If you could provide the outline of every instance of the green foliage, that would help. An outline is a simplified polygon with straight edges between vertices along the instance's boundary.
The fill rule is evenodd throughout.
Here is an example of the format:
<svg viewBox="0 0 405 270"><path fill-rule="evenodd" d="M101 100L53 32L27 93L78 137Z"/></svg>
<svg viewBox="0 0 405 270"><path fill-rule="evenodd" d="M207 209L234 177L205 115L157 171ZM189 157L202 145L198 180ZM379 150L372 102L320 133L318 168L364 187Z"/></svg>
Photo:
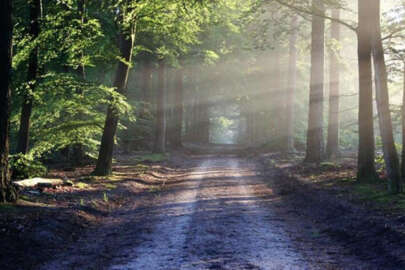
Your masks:
<svg viewBox="0 0 405 270"><path fill-rule="evenodd" d="M18 154L14 154L16 155L11 155L9 160L10 164L10 168L12 172L12 178L16 180L25 179L29 178L45 176L47 173L47 169L40 161L36 160L30 155Z"/></svg>

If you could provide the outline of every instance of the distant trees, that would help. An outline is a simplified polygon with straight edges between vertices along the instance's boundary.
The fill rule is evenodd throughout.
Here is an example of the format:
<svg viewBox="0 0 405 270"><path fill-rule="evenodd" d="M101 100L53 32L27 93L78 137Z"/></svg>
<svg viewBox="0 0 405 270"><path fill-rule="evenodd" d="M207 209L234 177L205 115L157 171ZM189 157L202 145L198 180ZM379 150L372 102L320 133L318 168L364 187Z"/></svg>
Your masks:
<svg viewBox="0 0 405 270"><path fill-rule="evenodd" d="M307 144L305 161L310 162L320 162L322 159L324 147L323 126L323 120L324 78L324 39L325 21L324 17L325 9L323 2L318 0L313 0L312 5L312 9L313 13L312 18L311 49L311 67L310 90L309 112L307 136Z"/></svg>
<svg viewBox="0 0 405 270"><path fill-rule="evenodd" d="M298 33L298 17L294 15L291 21L291 32L289 35L289 54L288 77L288 85L286 97L285 101L286 103L286 107L285 114L286 112L285 121L285 126L286 130L285 135L285 144L284 148L286 152L291 152L295 150L294 142L295 128L295 96L297 81L297 50L296 45Z"/></svg>
<svg viewBox="0 0 405 270"><path fill-rule="evenodd" d="M160 60L158 68L158 82L156 94L156 112L155 141L153 151L157 153L164 153L166 150L166 116L165 109L166 111L165 100L166 95L165 86L165 75L166 67L164 60Z"/></svg>
<svg viewBox="0 0 405 270"><path fill-rule="evenodd" d="M12 38L13 29L12 18L12 0L5 0L0 2L0 31L2 34L2 38L0 41L0 99L0 202L11 202L17 200L17 193L11 182L10 177L8 161L9 147L9 124L11 95L10 91L11 77Z"/></svg>

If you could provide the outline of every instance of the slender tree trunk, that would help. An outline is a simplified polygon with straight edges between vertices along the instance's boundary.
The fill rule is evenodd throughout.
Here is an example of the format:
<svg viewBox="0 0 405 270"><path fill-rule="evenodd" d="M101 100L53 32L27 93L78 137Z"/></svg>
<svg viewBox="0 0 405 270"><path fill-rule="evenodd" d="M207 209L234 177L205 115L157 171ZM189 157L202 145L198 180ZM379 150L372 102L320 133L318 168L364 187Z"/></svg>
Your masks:
<svg viewBox="0 0 405 270"><path fill-rule="evenodd" d="M404 60L403 67L403 91L402 110L402 114L401 118L402 122L402 146L401 165L401 173L402 181L404 181L405 179L405 62Z"/></svg>
<svg viewBox="0 0 405 270"><path fill-rule="evenodd" d="M295 118L294 116L295 112L295 93L296 89L297 67L297 50L296 45L298 30L297 32L298 21L297 16L293 16L291 23L291 28L292 28L289 39L289 58L288 85L286 98L285 125L286 130L285 135L285 147L284 145L285 152L295 152L294 140Z"/></svg>
<svg viewBox="0 0 405 270"><path fill-rule="evenodd" d="M326 152L327 158L334 158L338 157L339 153L339 91L340 85L339 62L337 56L337 52L330 48L329 52L330 62L330 66L329 70L330 74L329 91L329 110L328 131ZM331 30L331 39L334 41L340 41L340 25L338 22L332 21ZM340 19L340 10L335 8L332 12L332 17L336 19Z"/></svg>
<svg viewBox="0 0 405 270"><path fill-rule="evenodd" d="M375 181L378 177L375 168L375 152L373 108L372 79L371 48L371 26L370 12L369 8L370 4L369 0L358 0L358 25L358 57L359 79L359 115L358 119L359 123L359 140L357 177L358 181Z"/></svg>
<svg viewBox="0 0 405 270"><path fill-rule="evenodd" d="M4 0L0 2L0 32L2 33L2 37L0 40L0 116L0 202L12 202L17 200L17 193L11 182L8 163L9 145L9 139L8 135L9 131L10 104L11 94L10 90L11 72L11 62L12 40L13 25L12 22L12 0Z"/></svg>
<svg viewBox="0 0 405 270"><path fill-rule="evenodd" d="M368 15L374 19L374 24L372 37L373 55L375 75L376 96L380 131L381 137L382 138L383 152L387 174L389 179L389 191L392 193L398 193L402 191L399 161L394 139L389 100L388 85L388 77L386 68L384 51L381 37L380 14L380 0L371 0L370 4L373 8L373 13Z"/></svg>
<svg viewBox="0 0 405 270"><path fill-rule="evenodd" d="M183 113L183 68L179 68L176 70L175 81L176 79L175 88L175 101L174 106L173 139L173 147L178 148L182 147L182 135Z"/></svg>
<svg viewBox="0 0 405 270"><path fill-rule="evenodd" d="M17 152L25 154L28 150L29 144L29 140L30 120L32 112L32 93L26 93L23 99L22 109L20 119L19 136L18 134ZM40 30L39 21L41 13L41 0L33 0L29 1L30 9L30 28L29 32L32 43L37 39ZM35 46L30 53L29 60L27 80L29 87L30 91L34 91L36 85L36 81L38 76L38 48L39 47Z"/></svg>
<svg viewBox="0 0 405 270"><path fill-rule="evenodd" d="M73 145L73 161L75 166L79 166L84 164L85 154L84 147L81 143L77 143ZM87 0L79 0L78 3L78 10L82 26L86 22L85 13L85 1ZM81 78L82 80L86 80L86 73L84 63L80 64L77 70L78 74ZM77 91L77 94L82 95L83 93L82 89L79 88ZM78 117L79 120L83 120L84 117L83 114L79 114ZM80 54L84 57L84 51Z"/></svg>
<svg viewBox="0 0 405 270"><path fill-rule="evenodd" d="M144 114L146 113L146 104L150 102L151 102L151 98L152 80L152 68L151 61L149 60L145 60L143 65L142 74L142 96L143 102L141 110L141 113Z"/></svg>
<svg viewBox="0 0 405 270"><path fill-rule="evenodd" d="M158 77L158 86L156 96L156 103L157 101L156 110L156 126L155 130L156 132L155 136L154 153L164 153L166 150L165 146L166 142L166 127L165 104L165 63L163 60L159 62Z"/></svg>
<svg viewBox="0 0 405 270"><path fill-rule="evenodd" d="M323 1L313 0L312 4L313 12L321 16L313 15L312 22L312 34L311 57L311 72L310 93L308 126L307 137L306 162L314 162L318 163L322 160L324 143L323 132L323 122L324 76L324 37L325 21L323 17L320 17L325 13Z"/></svg>
<svg viewBox="0 0 405 270"><path fill-rule="evenodd" d="M94 174L96 175L103 176L112 174L112 163L114 140L119 119L118 113L112 104L107 108L107 114L104 127L98 159ZM130 66L120 61L117 68L115 76L114 86L117 92L124 94L127 87ZM135 39L135 30L128 38L124 33L119 34L120 50L121 55L125 61L130 63L132 60L132 55Z"/></svg>

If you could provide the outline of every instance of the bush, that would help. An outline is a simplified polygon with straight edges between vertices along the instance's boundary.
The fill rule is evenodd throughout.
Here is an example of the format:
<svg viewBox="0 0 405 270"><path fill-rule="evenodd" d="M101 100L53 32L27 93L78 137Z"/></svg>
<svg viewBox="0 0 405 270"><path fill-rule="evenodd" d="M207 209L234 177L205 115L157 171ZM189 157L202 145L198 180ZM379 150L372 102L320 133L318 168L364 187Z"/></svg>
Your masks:
<svg viewBox="0 0 405 270"><path fill-rule="evenodd" d="M47 169L40 161L34 160L32 156L21 154L10 155L10 167L12 174L12 178L16 180L24 179L43 176L47 174Z"/></svg>

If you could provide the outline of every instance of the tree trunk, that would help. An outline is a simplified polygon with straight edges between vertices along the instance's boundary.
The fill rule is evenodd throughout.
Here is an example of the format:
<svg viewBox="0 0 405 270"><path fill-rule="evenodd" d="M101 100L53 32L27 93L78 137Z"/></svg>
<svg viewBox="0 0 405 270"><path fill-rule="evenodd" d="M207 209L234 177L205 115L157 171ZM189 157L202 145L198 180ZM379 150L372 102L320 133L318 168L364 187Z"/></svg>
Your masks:
<svg viewBox="0 0 405 270"><path fill-rule="evenodd" d="M401 165L401 173L402 181L404 181L405 177L405 62L404 60L403 67L403 91L402 110L402 114L401 118L402 122L402 146Z"/></svg>
<svg viewBox="0 0 405 270"><path fill-rule="evenodd" d="M358 57L359 79L359 115L358 119L359 123L359 140L357 177L358 181L375 181L378 177L375 168L375 143L374 139L373 106L372 81L371 48L371 30L370 28L371 22L369 6L370 4L369 0L359 0L358 3Z"/></svg>
<svg viewBox="0 0 405 270"><path fill-rule="evenodd" d="M389 191L392 193L397 193L401 192L401 180L399 162L398 156L393 135L393 131L389 100L388 85L388 79L385 61L385 57L384 52L381 35L380 16L380 0L371 0L370 4L373 8L373 13L368 16L374 19L374 24L372 35L372 50L375 75L376 96L379 122L380 132L382 140L383 152L386 169L389 181Z"/></svg>
<svg viewBox="0 0 405 270"><path fill-rule="evenodd" d="M79 166L83 165L86 154L85 156L84 146L81 143L77 143L73 145L73 163L75 166ZM79 0L78 3L78 11L82 26L86 22L85 13L85 0ZM86 73L84 64L80 64L77 70L78 75L82 80L86 80ZM80 120L84 120L84 116L80 113L78 116L79 121ZM78 88L80 89L77 89L77 94L82 95L83 93L82 89ZM84 53L82 52L81 54L83 58L84 57Z"/></svg>
<svg viewBox="0 0 405 270"><path fill-rule="evenodd" d="M177 148L181 148L182 146L182 135L183 113L183 68L179 68L176 70L175 81L176 79L175 88L175 101L174 106L173 137L172 139L173 147Z"/></svg>
<svg viewBox="0 0 405 270"><path fill-rule="evenodd" d="M110 105L107 110L107 114L101 142L97 164L94 173L96 175L103 176L112 174L112 162L114 142L119 116L113 105ZM114 86L117 92L124 94L127 87L130 66L120 61L117 68L115 76ZM132 53L135 40L134 31L128 38L124 33L119 34L120 50L121 55L125 61L130 63L132 60Z"/></svg>
<svg viewBox="0 0 405 270"><path fill-rule="evenodd" d="M32 112L32 93L29 92L24 95L21 114L20 119L20 123L18 139L17 148L17 152L24 154L28 152L29 142L30 119ZM37 39L40 30L39 21L41 13L41 0L33 0L29 1L30 9L30 28L29 33L31 38L31 42L33 42ZM31 52L29 58L28 72L27 77L27 81L29 85L29 90L33 92L35 88L38 75L38 47L36 46Z"/></svg>
<svg viewBox="0 0 405 270"><path fill-rule="evenodd" d="M327 158L334 158L338 157L339 153L339 91L340 85L339 62L337 57L337 53L332 49L329 50L330 62L330 66L329 70L330 74L329 83L329 115L328 126L327 143L326 152ZM331 39L334 41L340 41L340 25L338 22L332 21L331 30ZM340 10L335 8L332 12L332 17L336 19L340 19Z"/></svg>
<svg viewBox="0 0 405 270"><path fill-rule="evenodd" d="M313 12L321 16L313 15L312 20L312 34L311 57L311 74L310 91L309 112L307 136L307 145L305 161L318 163L322 160L324 143L323 132L323 122L324 76L324 37L325 21L323 17L321 17L325 12L323 3L318 0L313 0L312 5Z"/></svg>
<svg viewBox="0 0 405 270"><path fill-rule="evenodd" d="M158 75L158 86L156 96L156 125L155 130L156 134L155 136L154 153L164 153L166 149L165 147L166 141L165 134L166 136L166 127L165 104L165 83L164 85L165 77L165 63L163 60L159 62Z"/></svg>
<svg viewBox="0 0 405 270"><path fill-rule="evenodd" d="M141 113L144 114L146 113L146 104L151 102L151 97L150 99L152 87L152 66L150 60L145 60L143 65L142 74L142 96L143 102L141 110Z"/></svg>
<svg viewBox="0 0 405 270"><path fill-rule="evenodd" d="M284 148L285 152L295 152L294 140L295 118L294 113L295 115L295 93L296 89L297 67L297 51L296 44L298 32L296 28L297 28L298 24L298 20L296 16L293 16L291 23L291 28L292 28L289 39L289 52L288 85L286 97L285 124L286 131L285 133Z"/></svg>
<svg viewBox="0 0 405 270"><path fill-rule="evenodd" d="M12 15L12 0L4 0L0 2L0 10L1 14L0 19L0 31L3 35L0 41L0 100L0 202L12 202L17 200L17 193L11 182L8 163L9 145L9 139L8 135L9 131L10 103L11 95L10 91L11 71L12 31L13 33Z"/></svg>

